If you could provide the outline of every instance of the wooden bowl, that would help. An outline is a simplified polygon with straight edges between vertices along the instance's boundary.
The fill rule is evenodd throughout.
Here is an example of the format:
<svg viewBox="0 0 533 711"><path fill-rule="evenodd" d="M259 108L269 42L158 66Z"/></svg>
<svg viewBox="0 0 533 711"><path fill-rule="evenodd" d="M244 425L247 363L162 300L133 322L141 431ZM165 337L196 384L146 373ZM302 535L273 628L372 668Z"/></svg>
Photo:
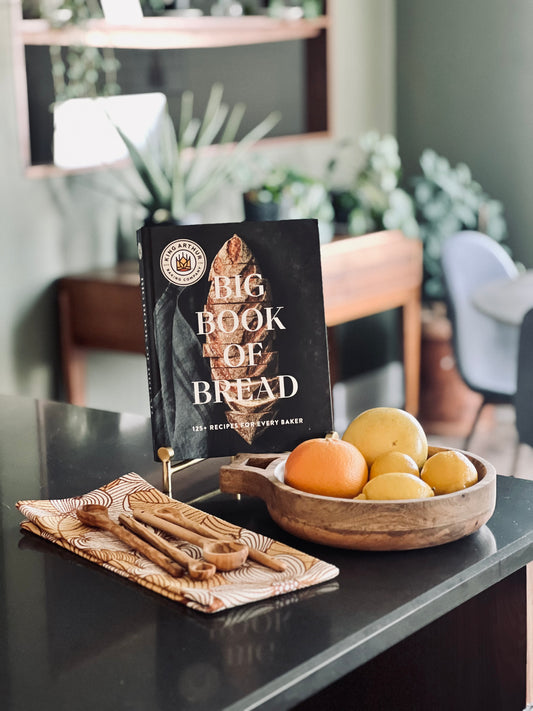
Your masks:
<svg viewBox="0 0 533 711"><path fill-rule="evenodd" d="M258 497L265 501L271 517L283 529L300 538L331 546L351 549L383 551L425 548L457 540L474 532L489 520L495 508L496 494L496 470L489 462L468 452L463 452L473 463L478 473L478 482L471 487L454 493L427 498L396 501L379 501L344 499L311 494L294 489L283 482L283 468L288 454L274 455L269 454L237 455L231 464L220 467L220 488L223 492L245 494ZM429 456L445 449L438 447L429 447Z"/></svg>

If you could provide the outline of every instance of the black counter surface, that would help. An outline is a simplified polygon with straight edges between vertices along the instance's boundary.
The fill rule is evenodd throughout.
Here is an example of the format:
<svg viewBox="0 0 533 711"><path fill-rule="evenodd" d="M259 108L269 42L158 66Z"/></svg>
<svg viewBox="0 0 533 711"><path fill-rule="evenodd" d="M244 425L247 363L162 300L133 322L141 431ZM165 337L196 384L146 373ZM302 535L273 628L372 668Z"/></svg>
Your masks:
<svg viewBox="0 0 533 711"><path fill-rule="evenodd" d="M292 545L340 567L340 577L322 585L213 615L195 612L137 586L31 534L20 532L21 515L14 506L21 499L60 498L84 493L132 470L157 486L161 486L161 467L153 461L149 421L137 416L115 414L56 403L0 396L0 519L2 535L0 575L0 707L7 711L39 709L174 711L233 709L289 709L517 570L533 558L533 482L498 476L497 510L487 525L466 539L435 548L397 553L373 553L343 550L310 544L286 533L271 521L263 501L218 494L194 501L199 508ZM174 496L187 502L217 488L219 460L209 460L174 478Z"/></svg>

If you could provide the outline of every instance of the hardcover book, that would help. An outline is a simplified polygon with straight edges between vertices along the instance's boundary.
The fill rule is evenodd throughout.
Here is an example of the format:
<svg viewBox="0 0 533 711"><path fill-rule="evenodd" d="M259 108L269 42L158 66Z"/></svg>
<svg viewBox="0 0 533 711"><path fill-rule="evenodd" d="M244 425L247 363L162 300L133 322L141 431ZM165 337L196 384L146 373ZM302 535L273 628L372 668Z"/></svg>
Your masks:
<svg viewBox="0 0 533 711"><path fill-rule="evenodd" d="M303 440L324 435L332 429L332 411L318 231L316 220L288 220L273 222L249 222L196 225L161 225L142 227L138 232L138 241L154 453L162 446L173 447L176 459L216 457L249 452L280 452L290 450Z"/></svg>

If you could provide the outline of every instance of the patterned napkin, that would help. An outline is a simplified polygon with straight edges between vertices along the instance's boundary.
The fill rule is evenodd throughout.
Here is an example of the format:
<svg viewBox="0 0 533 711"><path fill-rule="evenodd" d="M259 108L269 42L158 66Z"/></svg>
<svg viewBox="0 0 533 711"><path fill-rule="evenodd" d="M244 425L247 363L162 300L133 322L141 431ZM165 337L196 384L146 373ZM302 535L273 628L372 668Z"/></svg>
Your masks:
<svg viewBox="0 0 533 711"><path fill-rule="evenodd" d="M129 473L96 490L81 496L64 499L19 501L16 506L27 519L20 524L22 529L34 533L141 585L196 610L212 613L301 589L332 579L338 575L339 570L334 566L262 535L235 526L221 519L169 498L135 473ZM192 580L188 575L176 579L107 532L84 525L77 518L76 509L86 503L102 504L109 507L110 517L116 522L120 513L130 514L138 506L148 510L151 505L170 504L190 519L221 533L237 535L247 544L281 560L286 564L286 571L277 572L249 560L237 570L217 573L210 579L203 581ZM178 547L197 559L201 556L200 548L182 541Z"/></svg>

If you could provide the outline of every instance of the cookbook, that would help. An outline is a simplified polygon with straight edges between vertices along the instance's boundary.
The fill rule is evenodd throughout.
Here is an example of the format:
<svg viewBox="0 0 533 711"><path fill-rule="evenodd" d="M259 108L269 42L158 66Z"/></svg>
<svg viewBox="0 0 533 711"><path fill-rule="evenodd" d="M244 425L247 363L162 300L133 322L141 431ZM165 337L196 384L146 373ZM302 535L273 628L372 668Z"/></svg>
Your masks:
<svg viewBox="0 0 533 711"><path fill-rule="evenodd" d="M219 457L249 452L280 452L290 450L306 438L323 436L332 429L332 409L317 220L287 220L283 221L187 225L163 224L143 227L137 232L154 454L156 460L159 447L173 447L175 459Z"/></svg>

